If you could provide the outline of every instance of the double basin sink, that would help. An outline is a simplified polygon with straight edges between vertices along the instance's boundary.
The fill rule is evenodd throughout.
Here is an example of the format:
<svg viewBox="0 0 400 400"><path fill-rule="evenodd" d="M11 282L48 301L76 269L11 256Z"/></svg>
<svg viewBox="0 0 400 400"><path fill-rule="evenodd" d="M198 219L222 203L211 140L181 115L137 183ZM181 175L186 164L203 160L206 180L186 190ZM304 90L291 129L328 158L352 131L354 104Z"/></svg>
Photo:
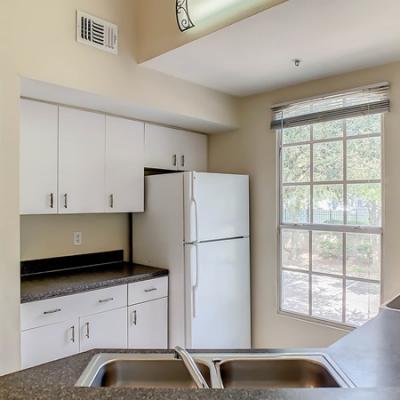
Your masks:
<svg viewBox="0 0 400 400"><path fill-rule="evenodd" d="M255 389L282 388L328 388L355 387L352 383L337 366L325 354L255 353L194 353L190 355L184 350L184 355L180 352L164 354L148 353L123 354L101 353L94 356L75 386L98 387L164 388L212 388L216 389L233 388Z"/></svg>

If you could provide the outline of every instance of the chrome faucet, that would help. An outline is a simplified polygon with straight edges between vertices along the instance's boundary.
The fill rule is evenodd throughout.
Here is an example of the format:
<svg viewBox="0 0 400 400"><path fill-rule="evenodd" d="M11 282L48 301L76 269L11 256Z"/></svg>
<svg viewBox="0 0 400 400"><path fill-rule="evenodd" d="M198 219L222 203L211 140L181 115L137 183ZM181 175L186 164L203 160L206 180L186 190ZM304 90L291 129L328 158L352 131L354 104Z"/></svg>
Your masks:
<svg viewBox="0 0 400 400"><path fill-rule="evenodd" d="M197 387L201 389L208 389L209 387L191 355L187 351L187 350L177 345L174 350L175 350L177 357L181 359L185 365L192 378L196 384Z"/></svg>

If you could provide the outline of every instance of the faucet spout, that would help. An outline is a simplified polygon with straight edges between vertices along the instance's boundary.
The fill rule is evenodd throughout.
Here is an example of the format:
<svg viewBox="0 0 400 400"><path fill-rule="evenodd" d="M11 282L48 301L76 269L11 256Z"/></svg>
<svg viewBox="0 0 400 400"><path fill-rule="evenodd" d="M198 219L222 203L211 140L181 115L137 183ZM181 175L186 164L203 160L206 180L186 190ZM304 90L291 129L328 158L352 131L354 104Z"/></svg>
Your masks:
<svg viewBox="0 0 400 400"><path fill-rule="evenodd" d="M195 383L198 388L203 389L208 389L209 387L191 355L187 351L187 350L177 345L174 350L179 358L182 360L191 376Z"/></svg>

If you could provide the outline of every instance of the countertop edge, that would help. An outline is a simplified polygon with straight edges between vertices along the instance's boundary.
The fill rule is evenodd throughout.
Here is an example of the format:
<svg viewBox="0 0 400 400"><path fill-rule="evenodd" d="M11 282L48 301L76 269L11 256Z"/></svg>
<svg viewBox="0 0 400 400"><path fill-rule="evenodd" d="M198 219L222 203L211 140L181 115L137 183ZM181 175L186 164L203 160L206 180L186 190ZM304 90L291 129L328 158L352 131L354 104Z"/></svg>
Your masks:
<svg viewBox="0 0 400 400"><path fill-rule="evenodd" d="M82 293L90 291L132 283L148 280L164 276L168 276L169 272L168 270L154 267L147 267L152 268L156 270L146 273L118 278L117 278L96 282L85 284L87 283L82 283L84 286L73 288L65 288L54 291L43 292L43 294L33 295L21 295L20 305L36 301L40 301Z"/></svg>

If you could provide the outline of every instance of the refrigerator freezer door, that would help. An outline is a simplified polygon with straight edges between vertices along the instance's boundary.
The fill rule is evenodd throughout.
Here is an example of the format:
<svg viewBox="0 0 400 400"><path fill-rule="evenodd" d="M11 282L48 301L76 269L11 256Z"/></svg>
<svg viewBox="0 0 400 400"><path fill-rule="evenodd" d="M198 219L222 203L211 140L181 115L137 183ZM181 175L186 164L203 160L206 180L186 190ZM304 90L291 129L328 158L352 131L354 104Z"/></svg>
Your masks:
<svg viewBox="0 0 400 400"><path fill-rule="evenodd" d="M186 344L187 348L200 349L205 348L212 349L251 348L250 280L249 249L249 238L217 241L185 246L186 311Z"/></svg>
<svg viewBox="0 0 400 400"><path fill-rule="evenodd" d="M242 175L218 174L210 173L198 173L194 172L185 176L185 201L186 219L185 242L197 242L230 238L249 236L249 180L248 176Z"/></svg>

